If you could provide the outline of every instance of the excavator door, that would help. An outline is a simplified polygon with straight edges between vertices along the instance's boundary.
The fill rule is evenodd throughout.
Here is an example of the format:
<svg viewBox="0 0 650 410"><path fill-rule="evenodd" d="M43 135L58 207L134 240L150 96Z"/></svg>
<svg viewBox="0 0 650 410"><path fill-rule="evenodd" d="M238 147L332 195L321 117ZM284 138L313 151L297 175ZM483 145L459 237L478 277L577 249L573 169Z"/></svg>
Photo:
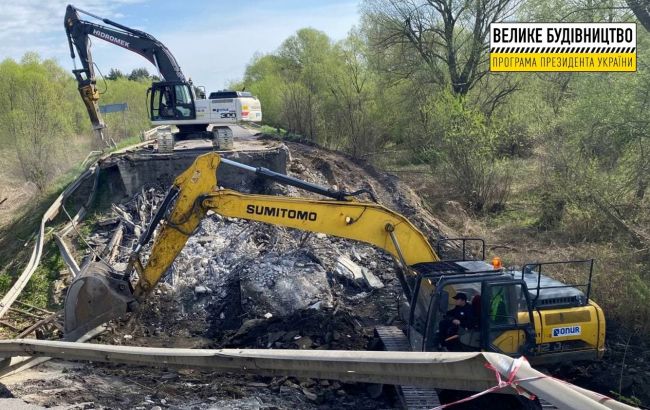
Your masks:
<svg viewBox="0 0 650 410"><path fill-rule="evenodd" d="M482 286L480 315L481 343L484 350L516 356L530 354L535 346L535 335L531 307L525 283L521 281L501 281L493 282L485 281Z"/></svg>
<svg viewBox="0 0 650 410"><path fill-rule="evenodd" d="M183 120L192 120L196 118L196 111L194 99L190 84L181 82L160 82L153 83L150 92L150 113L152 122L174 121Z"/></svg>

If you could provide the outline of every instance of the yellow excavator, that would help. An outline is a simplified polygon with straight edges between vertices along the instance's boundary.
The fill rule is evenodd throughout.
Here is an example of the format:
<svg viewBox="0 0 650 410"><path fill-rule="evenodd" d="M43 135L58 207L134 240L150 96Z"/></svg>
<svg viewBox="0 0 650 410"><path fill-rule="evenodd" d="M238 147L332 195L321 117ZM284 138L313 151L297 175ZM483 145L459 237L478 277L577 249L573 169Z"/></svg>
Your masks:
<svg viewBox="0 0 650 410"><path fill-rule="evenodd" d="M388 350L436 351L441 340L439 324L461 292L474 311L474 321L458 333L459 343L467 350L493 351L513 356L526 356L532 364L599 359L604 354L605 322L603 311L589 296L593 261L530 264L519 270L504 270L499 263L468 259L463 251L462 258L441 261L424 234L403 216L377 203L371 192L364 190L349 192L331 189L262 168L256 168L220 157L216 152L198 156L193 165L178 176L130 258L126 272L117 272L105 264L93 263L70 284L65 303L65 339L75 340L98 325L137 309L168 269L209 210L226 217L239 218L361 241L386 250L401 268L398 275L404 291L406 329L382 327L377 331ZM297 187L330 199L317 199L248 194L218 187L217 170L220 165L233 166L283 184ZM581 284L565 284L550 278L543 271L563 264L584 265L588 268L588 282ZM141 262L140 253L161 224L145 265ZM137 283L132 284L133 273L137 273ZM365 193L371 200L359 199Z"/></svg>

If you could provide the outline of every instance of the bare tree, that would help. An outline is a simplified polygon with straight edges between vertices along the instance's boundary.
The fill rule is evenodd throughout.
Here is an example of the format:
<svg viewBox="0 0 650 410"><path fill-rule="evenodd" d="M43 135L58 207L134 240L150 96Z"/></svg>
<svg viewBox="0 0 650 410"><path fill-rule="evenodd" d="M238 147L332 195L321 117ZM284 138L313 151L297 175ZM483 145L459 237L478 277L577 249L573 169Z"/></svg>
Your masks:
<svg viewBox="0 0 650 410"><path fill-rule="evenodd" d="M464 96L487 73L489 68L487 63L488 39L490 23L503 20L510 17L519 4L518 0L366 0L363 6L363 13L367 25L377 25L377 30L370 30L369 36L377 51L384 53L392 52L398 55L395 66L399 66L400 61L410 63L415 55L427 69L434 84L450 86L455 95Z"/></svg>
<svg viewBox="0 0 650 410"><path fill-rule="evenodd" d="M646 30L650 32L650 2L647 0L626 0L626 2L629 7L633 12L637 18L639 20Z"/></svg>

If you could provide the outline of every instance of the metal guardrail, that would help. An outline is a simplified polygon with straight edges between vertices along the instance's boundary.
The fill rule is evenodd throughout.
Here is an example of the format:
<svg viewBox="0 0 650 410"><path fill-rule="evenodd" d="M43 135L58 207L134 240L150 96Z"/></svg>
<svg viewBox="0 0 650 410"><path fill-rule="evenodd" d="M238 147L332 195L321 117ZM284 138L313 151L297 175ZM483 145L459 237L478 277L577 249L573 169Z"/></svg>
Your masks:
<svg viewBox="0 0 650 410"><path fill-rule="evenodd" d="M533 369L526 361L495 353L476 352L466 353L359 351L282 350L270 349L187 349L120 346L25 339L0 341L0 357L23 356L42 356L70 360L83 360L138 365L220 370L226 372L247 373L259 375L327 379L358 382L422 386L475 391L496 390L507 393L518 393L522 389L562 409L591 409L595 410L618 409L625 410L634 408L612 399L552 378Z"/></svg>
<svg viewBox="0 0 650 410"><path fill-rule="evenodd" d="M77 189L87 178L94 177L96 186L99 173L99 167L95 164L88 169L62 192L43 215L36 238L36 243L30 258L26 266L12 287L3 297L0 301L0 318L2 318L9 310L24 288L39 265L45 240L45 228L46 224L54 219L61 210L66 199L76 191ZM85 214L85 207L82 207L72 221L82 219Z"/></svg>

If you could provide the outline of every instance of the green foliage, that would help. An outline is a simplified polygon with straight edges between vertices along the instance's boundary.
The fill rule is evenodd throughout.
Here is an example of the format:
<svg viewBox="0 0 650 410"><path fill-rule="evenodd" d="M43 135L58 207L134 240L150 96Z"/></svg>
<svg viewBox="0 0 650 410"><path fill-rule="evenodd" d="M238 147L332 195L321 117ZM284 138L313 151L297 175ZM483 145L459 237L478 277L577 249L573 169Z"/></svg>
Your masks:
<svg viewBox="0 0 650 410"><path fill-rule="evenodd" d="M370 71L365 55L366 45L359 33L353 33L345 40L335 44L323 33L312 29L302 29L286 40L275 54L255 57L247 68L243 84L261 100L265 120L268 124L286 129L288 133L300 135L329 147L345 149L354 157L364 157L386 143L386 129L391 129L390 116L383 115L382 97L375 74Z"/></svg>
<svg viewBox="0 0 650 410"><path fill-rule="evenodd" d="M421 152L420 156L429 164L434 172L442 172L449 186L469 208L476 212L489 211L497 211L503 209L510 190L511 180L509 169L497 156L497 139L500 129L498 124L491 122L480 112L466 107L462 99L448 92L433 98L424 108L432 119L427 141L421 141L422 145L411 147ZM422 150L423 147L430 147L430 150Z"/></svg>
<svg viewBox="0 0 650 410"><path fill-rule="evenodd" d="M6 152L13 152L17 160L7 162L13 168L4 172L2 176L20 174L25 180L34 183L42 193L54 178L70 169L77 161L81 161L93 146L100 147L99 142L93 139L87 113L77 90L77 85L73 77L52 60L42 60L35 53L28 53L18 62L8 59L0 63L0 123L4 124L0 129L0 143ZM107 134L119 143L122 139L135 137L150 126L146 103L146 91L153 77L144 69L135 69L129 76L130 80L117 70L111 70L108 78L113 78L100 83L100 104L127 103L130 109L126 112L106 114L104 119L108 127Z"/></svg>
<svg viewBox="0 0 650 410"><path fill-rule="evenodd" d="M60 272L67 268L54 241L51 241L45 246L41 263L34 273L21 295L21 298L28 303L41 307L50 307L52 304L52 294L53 288L52 283L60 277Z"/></svg>
<svg viewBox="0 0 650 410"><path fill-rule="evenodd" d="M0 141L13 149L17 157L24 179L34 183L42 192L51 179L61 171L69 153L63 149L65 137L79 130L78 115L83 109L75 97L76 92L72 78L63 71L54 61L49 60L41 61L37 54L27 53L19 63L9 59L0 63L0 121L4 125L0 130Z"/></svg>
<svg viewBox="0 0 650 410"><path fill-rule="evenodd" d="M134 81L123 77L106 81L106 85L104 93L100 97L100 104L128 103L128 110L124 112L110 113L102 115L107 126L106 134L119 144L124 139L132 138L139 135L144 130L150 128L150 124L146 99L147 90L151 85L151 79L149 79L147 72L147 77Z"/></svg>
<svg viewBox="0 0 650 410"><path fill-rule="evenodd" d="M646 119L649 106L650 75L641 68L638 74L632 76L597 73L574 76L568 84L562 85L567 94L555 110L555 117L542 132L543 143L541 190L547 193L542 199L539 226L543 228L569 229L575 239L588 240L617 237L638 247L648 246L650 239L647 234L637 228L647 223L649 217L647 195L650 165L650 140L647 136L650 131L650 124ZM639 44L650 44L647 33L639 33ZM640 54L639 67L645 64ZM550 82L551 88L559 84ZM553 203L565 205L555 207ZM548 214L554 209L555 215Z"/></svg>
<svg viewBox="0 0 650 410"><path fill-rule="evenodd" d="M625 396L615 391L610 391L610 393L614 399L623 403L640 408L643 404L643 402L638 398L634 396Z"/></svg>

